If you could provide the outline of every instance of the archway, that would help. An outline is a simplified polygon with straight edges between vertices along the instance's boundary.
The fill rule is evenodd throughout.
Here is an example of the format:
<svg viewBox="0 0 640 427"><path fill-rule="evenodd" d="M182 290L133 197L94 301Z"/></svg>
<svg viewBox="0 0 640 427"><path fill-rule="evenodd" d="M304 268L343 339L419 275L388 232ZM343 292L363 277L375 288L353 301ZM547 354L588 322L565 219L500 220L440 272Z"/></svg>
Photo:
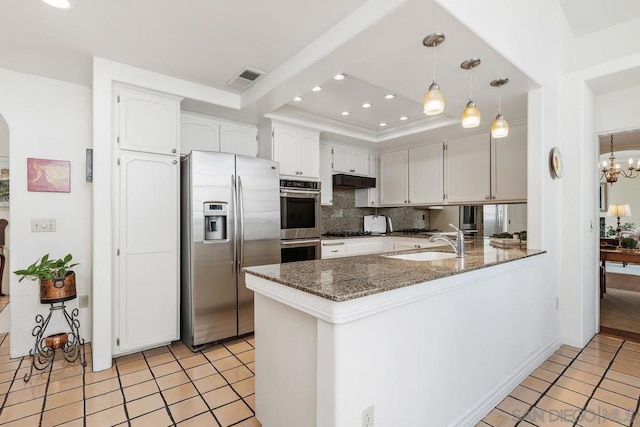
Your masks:
<svg viewBox="0 0 640 427"><path fill-rule="evenodd" d="M0 285L0 333L9 332L9 310L5 309L9 303L10 286L9 255L8 245L9 241L9 227L7 226L9 218L9 160L9 130L8 125L0 114L0 245L0 270L2 270Z"/></svg>

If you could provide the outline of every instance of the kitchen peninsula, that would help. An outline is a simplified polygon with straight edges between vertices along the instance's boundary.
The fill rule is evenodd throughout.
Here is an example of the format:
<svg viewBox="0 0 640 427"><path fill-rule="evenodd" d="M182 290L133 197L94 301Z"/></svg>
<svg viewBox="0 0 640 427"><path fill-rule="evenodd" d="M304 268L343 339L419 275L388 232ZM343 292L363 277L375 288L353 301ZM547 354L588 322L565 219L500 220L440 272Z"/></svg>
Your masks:
<svg viewBox="0 0 640 427"><path fill-rule="evenodd" d="M383 255L368 255L246 268L246 284L255 292L256 356L256 414L264 427L315 426L349 427L361 424L362 412L373 406L376 426L475 425L477 416L506 392L514 381L518 382L561 344L555 342L543 349L530 348L527 338L531 325L529 312L542 310L556 316L556 307L545 307L543 302L550 299L536 290L535 264L528 258L546 253L539 250L494 248L481 242L468 246L466 258L431 261L412 261L389 258Z"/></svg>

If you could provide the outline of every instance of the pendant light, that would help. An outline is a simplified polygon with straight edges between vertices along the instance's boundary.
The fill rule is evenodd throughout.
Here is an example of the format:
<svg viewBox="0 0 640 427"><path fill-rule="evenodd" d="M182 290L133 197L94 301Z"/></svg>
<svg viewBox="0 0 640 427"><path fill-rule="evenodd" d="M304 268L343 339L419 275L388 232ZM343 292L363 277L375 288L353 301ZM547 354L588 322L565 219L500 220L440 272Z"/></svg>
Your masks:
<svg viewBox="0 0 640 427"><path fill-rule="evenodd" d="M433 48L433 79L431 84L425 95L423 103L424 110L422 111L427 115L436 115L443 112L445 104L445 99L436 81L436 75L435 71L436 69L435 48L445 40L445 35L441 33L434 33L427 36L423 40L423 44L424 46Z"/></svg>
<svg viewBox="0 0 640 427"><path fill-rule="evenodd" d="M461 117L462 127L465 128L473 128L479 126L481 119L481 114L479 109L476 105L472 98L472 69L481 64L481 60L477 58L470 58L461 63L461 68L469 71L470 91L469 99L462 113Z"/></svg>
<svg viewBox="0 0 640 427"><path fill-rule="evenodd" d="M491 126L491 136L496 139L501 138L508 136L509 130L508 122L504 118L501 112L501 87L509 82L509 78L499 78L491 82L491 87L498 87L499 93L499 97L498 114L493 122Z"/></svg>

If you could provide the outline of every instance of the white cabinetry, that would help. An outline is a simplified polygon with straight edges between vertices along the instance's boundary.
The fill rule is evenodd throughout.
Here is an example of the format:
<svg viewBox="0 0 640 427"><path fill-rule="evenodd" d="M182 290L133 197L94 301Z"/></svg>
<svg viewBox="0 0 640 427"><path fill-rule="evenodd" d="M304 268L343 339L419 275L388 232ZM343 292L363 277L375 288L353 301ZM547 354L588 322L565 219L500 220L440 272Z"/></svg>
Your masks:
<svg viewBox="0 0 640 427"><path fill-rule="evenodd" d="M322 259L369 254L373 254L385 252L393 250L393 241L391 237L382 237L367 237L361 238L339 239L323 240L321 244L322 248Z"/></svg>
<svg viewBox="0 0 640 427"><path fill-rule="evenodd" d="M321 192L321 205L333 205L333 177L332 159L333 161L332 152L332 147L321 143L320 148L320 170Z"/></svg>
<svg viewBox="0 0 640 427"><path fill-rule="evenodd" d="M527 197L527 131L526 126L511 126L508 137L499 139L492 139L491 144L491 161L492 165L491 178L491 199L497 201L526 201Z"/></svg>
<svg viewBox="0 0 640 427"><path fill-rule="evenodd" d="M179 98L128 88L116 87L114 108L117 112L114 116L114 131L120 143L116 153L117 159L116 211L114 220L117 225L116 240L117 252L113 261L117 271L114 287L113 355L121 354L161 345L179 338L179 266L178 262L179 234L179 156L178 152Z"/></svg>
<svg viewBox="0 0 640 427"><path fill-rule="evenodd" d="M273 122L269 122L259 127L259 156L280 162L280 174L296 178L306 178L318 180L319 176L319 132Z"/></svg>
<svg viewBox="0 0 640 427"><path fill-rule="evenodd" d="M425 238L409 238L393 237L393 250L396 251L416 249L432 248L434 247L443 246L443 242L430 242Z"/></svg>
<svg viewBox="0 0 640 427"><path fill-rule="evenodd" d="M152 347L178 339L179 323L178 228L179 208L178 192L179 166L178 161L170 156L124 151L120 152L119 219L119 287L115 307L116 313L116 354Z"/></svg>
<svg viewBox="0 0 640 427"><path fill-rule="evenodd" d="M187 154L193 150L212 151L218 151L254 157L256 157L258 152L257 133L257 129L255 126L236 123L225 122L212 117L203 116L190 113L182 113L181 118L181 154Z"/></svg>
<svg viewBox="0 0 640 427"><path fill-rule="evenodd" d="M380 155L380 204L393 206L410 204L415 205L442 204L443 198L443 147L441 143L436 143Z"/></svg>
<svg viewBox="0 0 640 427"><path fill-rule="evenodd" d="M408 203L408 150L402 150L393 152L380 154L379 158L380 164L380 187L379 189L380 205L403 205Z"/></svg>
<svg viewBox="0 0 640 427"><path fill-rule="evenodd" d="M445 155L446 193L445 201L452 204L473 202L478 203L485 203L490 200L490 148L489 133L482 133L461 138L451 140L446 143Z"/></svg>
<svg viewBox="0 0 640 427"><path fill-rule="evenodd" d="M333 146L333 154L334 172L366 176L370 176L370 160L369 162L370 153L365 151L350 148L341 146Z"/></svg>
<svg viewBox="0 0 640 427"><path fill-rule="evenodd" d="M179 103L174 102L173 98L169 99L150 91L133 89L126 87L116 87L115 92L116 101L117 133L116 138L120 149L143 152L173 155L178 154L178 125Z"/></svg>
<svg viewBox="0 0 640 427"><path fill-rule="evenodd" d="M376 187L372 188L360 189L355 189L355 207L379 207L379 197L378 199L380 184L380 179L377 178L377 158L373 153L369 157L369 163L370 177L376 178Z"/></svg>
<svg viewBox="0 0 640 427"><path fill-rule="evenodd" d="M323 240L321 244L321 258L324 259L347 256L346 240Z"/></svg>
<svg viewBox="0 0 640 427"><path fill-rule="evenodd" d="M488 132L452 140L447 143L445 153L446 197L445 201L452 204L459 203L476 203L526 201L527 195L527 146L526 125L511 127L508 137L500 139L492 139Z"/></svg>

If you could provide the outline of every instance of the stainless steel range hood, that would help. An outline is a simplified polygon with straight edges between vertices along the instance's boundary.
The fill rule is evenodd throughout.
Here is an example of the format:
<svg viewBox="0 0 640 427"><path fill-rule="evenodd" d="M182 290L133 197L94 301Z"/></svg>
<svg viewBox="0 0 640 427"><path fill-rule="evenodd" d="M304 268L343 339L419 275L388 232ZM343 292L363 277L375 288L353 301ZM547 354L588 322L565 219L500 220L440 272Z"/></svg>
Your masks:
<svg viewBox="0 0 640 427"><path fill-rule="evenodd" d="M337 187L344 187L357 189L366 188L375 188L376 184L376 179L374 178L351 175L343 174L337 174L333 176L333 185Z"/></svg>

